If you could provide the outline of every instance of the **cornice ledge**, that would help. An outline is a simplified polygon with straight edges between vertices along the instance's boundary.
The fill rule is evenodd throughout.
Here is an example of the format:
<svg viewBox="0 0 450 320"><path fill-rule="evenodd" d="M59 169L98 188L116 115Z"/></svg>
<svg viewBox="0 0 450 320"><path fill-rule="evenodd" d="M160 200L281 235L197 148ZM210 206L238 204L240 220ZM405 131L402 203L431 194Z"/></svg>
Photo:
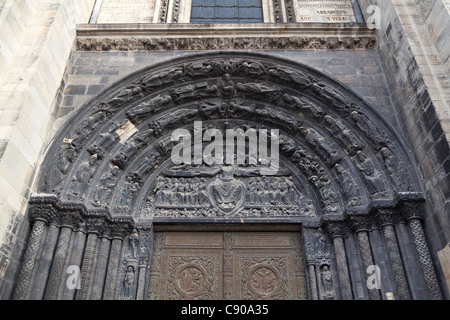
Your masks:
<svg viewBox="0 0 450 320"><path fill-rule="evenodd" d="M78 25L77 34L76 49L80 51L143 51L180 50L216 50L259 49L310 50L314 49L339 50L369 50L374 48L377 40L375 31L367 29L366 25L356 24L292 24L285 24L196 24L96 24Z"/></svg>

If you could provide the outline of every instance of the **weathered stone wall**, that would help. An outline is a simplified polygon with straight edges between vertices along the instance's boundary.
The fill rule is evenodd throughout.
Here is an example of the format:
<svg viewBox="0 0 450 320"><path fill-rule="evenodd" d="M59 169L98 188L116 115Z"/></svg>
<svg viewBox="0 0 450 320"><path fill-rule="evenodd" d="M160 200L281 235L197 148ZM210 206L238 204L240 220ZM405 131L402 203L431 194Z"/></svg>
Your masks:
<svg viewBox="0 0 450 320"><path fill-rule="evenodd" d="M86 52L78 51L72 53L69 66L65 75L65 87L61 89L61 104L58 112L59 124L64 123L67 119L66 115L74 111L84 103L88 101L108 86L133 72L161 61L182 55L193 54L193 51L168 51L146 52L142 51L126 52L113 51L109 52ZM382 114L387 117L393 126L397 126L396 119L392 112L391 102L386 82L375 51L363 51L341 50L332 51L320 50L290 50L282 51L260 50L251 51L290 59L297 61L317 69L343 82L375 105Z"/></svg>
<svg viewBox="0 0 450 320"><path fill-rule="evenodd" d="M7 299L10 295L22 249L27 239L28 220L24 219L29 197L44 146L48 143L54 118L52 113L56 94L59 87L75 37L75 23L87 22L91 13L94 0L83 1L65 0L38 1L32 0L10 0L1 2L0 10L0 205L0 297Z"/></svg>
<svg viewBox="0 0 450 320"><path fill-rule="evenodd" d="M0 7L0 104L0 298L6 299L10 297L21 253L29 231L28 221L25 217L29 195L35 190L38 170L46 148L57 131L79 107L108 86L131 73L154 63L189 53L181 51L80 52L72 50L75 37L74 22L88 22L95 1L52 0L44 1L3 1ZM381 28L378 32L377 50L263 50L264 53L301 62L317 69L341 81L370 101L405 139L417 161L426 192L428 213L425 225L430 245L438 254L432 257L443 267L436 272L450 284L450 261L449 254L450 225L448 215L450 208L450 154L448 142L450 138L450 111L448 107L448 70L449 66L448 1L386 1L360 0L363 13L370 4L378 4L381 10ZM441 281L442 288L446 290L445 281ZM443 295L448 299L448 290Z"/></svg>
<svg viewBox="0 0 450 320"><path fill-rule="evenodd" d="M442 288L450 285L450 270L448 262L450 235L450 220L448 214L450 210L450 151L449 147L450 133L449 82L448 78L449 54L449 20L448 1L416 1L412 0L398 1L383 1L361 0L360 3L367 20L373 12L366 13L369 5L379 5L381 21L378 36L377 51L391 94L402 133L412 144L426 192L428 213L425 223L429 243L439 254L439 258L435 256L436 261L441 260L445 277L447 283L442 283Z"/></svg>

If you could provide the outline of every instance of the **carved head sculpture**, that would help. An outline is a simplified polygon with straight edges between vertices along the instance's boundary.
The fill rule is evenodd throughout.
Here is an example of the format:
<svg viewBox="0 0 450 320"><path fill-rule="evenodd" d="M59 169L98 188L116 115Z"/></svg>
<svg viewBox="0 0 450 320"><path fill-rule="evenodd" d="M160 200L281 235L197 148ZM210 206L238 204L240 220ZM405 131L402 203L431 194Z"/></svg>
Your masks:
<svg viewBox="0 0 450 320"><path fill-rule="evenodd" d="M114 166L111 171L111 173L115 176L116 176L120 169L118 166Z"/></svg>
<svg viewBox="0 0 450 320"><path fill-rule="evenodd" d="M338 164L336 164L335 168L338 174L341 174L345 171L342 165Z"/></svg>
<svg viewBox="0 0 450 320"><path fill-rule="evenodd" d="M388 149L389 148L383 147L380 152L381 152L381 154L383 158L383 159L387 159L391 157L392 156L392 152Z"/></svg>
<svg viewBox="0 0 450 320"><path fill-rule="evenodd" d="M353 119L355 122L359 120L360 116L360 115L357 111L353 111L350 115L351 119Z"/></svg>
<svg viewBox="0 0 450 320"><path fill-rule="evenodd" d="M96 154L95 154L91 156L88 162L89 162L89 165L92 166L95 164L98 159L98 155Z"/></svg>
<svg viewBox="0 0 450 320"><path fill-rule="evenodd" d="M307 136L309 134L309 130L308 129L304 127L300 127L299 129L300 133L304 136Z"/></svg>
<svg viewBox="0 0 450 320"><path fill-rule="evenodd" d="M233 176L234 170L233 166L223 166L222 169L222 179L233 179Z"/></svg>
<svg viewBox="0 0 450 320"><path fill-rule="evenodd" d="M336 122L334 118L328 115L326 115L324 119L325 119L326 122L330 125L332 125Z"/></svg>
<svg viewBox="0 0 450 320"><path fill-rule="evenodd" d="M366 156L362 151L358 151L357 154L358 159L360 162L364 162L366 160Z"/></svg>

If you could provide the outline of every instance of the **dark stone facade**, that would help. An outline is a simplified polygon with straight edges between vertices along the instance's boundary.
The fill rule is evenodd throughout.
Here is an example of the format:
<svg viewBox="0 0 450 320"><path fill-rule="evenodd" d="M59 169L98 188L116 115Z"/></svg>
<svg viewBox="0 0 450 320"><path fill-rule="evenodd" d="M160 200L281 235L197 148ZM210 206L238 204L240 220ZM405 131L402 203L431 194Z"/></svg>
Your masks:
<svg viewBox="0 0 450 320"><path fill-rule="evenodd" d="M118 299L123 297L120 282L128 265L132 263L140 275L132 287L133 298L145 298L151 254L152 227L159 223L245 223L301 224L305 247L310 299L384 299L389 292L397 299L442 299L442 294L422 226L425 193L408 145L399 136L388 88L374 51L318 51L274 52L266 51L262 55L243 52L216 52L190 55L180 52L170 52L176 58L167 60L167 53L74 52L58 100L60 117L73 113L51 144L41 171L39 189L30 202L32 228L13 298L56 299L65 297L80 299ZM203 121L205 125L222 130L246 127L280 129L282 170L268 181L261 179L260 168L239 167L217 168L176 168L169 159L173 146L169 134L180 126L192 131L194 121ZM238 195L232 210L225 210L216 203L214 190L225 184ZM71 291L64 286L63 270L72 264L81 266L81 290ZM373 265L382 265L384 275L380 290L370 290L366 287L364 270ZM325 266L331 270L335 285L324 292L317 284L316 275ZM36 281L39 273L49 279L47 283ZM188 185L195 180L199 188L194 192ZM115 80L121 80L105 91L101 90ZM178 186L182 186L184 197L181 201ZM162 192L159 182L171 189ZM69 249L72 262L64 260ZM279 186L271 189L257 183ZM163 62L140 70L158 60Z"/></svg>

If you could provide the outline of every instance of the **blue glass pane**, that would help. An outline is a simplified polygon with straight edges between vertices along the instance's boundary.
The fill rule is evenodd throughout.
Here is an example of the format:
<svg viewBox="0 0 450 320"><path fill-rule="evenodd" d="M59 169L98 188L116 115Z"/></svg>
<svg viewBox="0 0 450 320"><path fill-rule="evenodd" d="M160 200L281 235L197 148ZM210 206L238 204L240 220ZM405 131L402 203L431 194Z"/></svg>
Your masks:
<svg viewBox="0 0 450 320"><path fill-rule="evenodd" d="M214 7L202 7L201 10L201 17L206 18L214 18L215 16Z"/></svg>
<svg viewBox="0 0 450 320"><path fill-rule="evenodd" d="M238 5L241 7L251 7L252 5L253 0L239 0Z"/></svg>
<svg viewBox="0 0 450 320"><path fill-rule="evenodd" d="M191 17L193 18L197 18L201 16L201 8L199 7L192 7L191 13Z"/></svg>
<svg viewBox="0 0 450 320"><path fill-rule="evenodd" d="M202 6L208 6L212 7L216 5L216 0L202 0Z"/></svg>
<svg viewBox="0 0 450 320"><path fill-rule="evenodd" d="M252 9L250 8L239 8L239 18L252 18Z"/></svg>
<svg viewBox="0 0 450 320"><path fill-rule="evenodd" d="M242 23L259 22L263 22L262 5L262 0L192 0L191 22L212 22L211 20L221 23L242 22Z"/></svg>
<svg viewBox="0 0 450 320"><path fill-rule="evenodd" d="M228 19L236 17L235 16L235 8L233 7L219 7L217 11L217 18L228 18Z"/></svg>
<svg viewBox="0 0 450 320"><path fill-rule="evenodd" d="M262 9L260 8L253 8L253 18L261 19L262 21L263 16Z"/></svg>
<svg viewBox="0 0 450 320"><path fill-rule="evenodd" d="M217 5L222 6L234 6L236 5L236 1L234 0L218 0L217 3Z"/></svg>

